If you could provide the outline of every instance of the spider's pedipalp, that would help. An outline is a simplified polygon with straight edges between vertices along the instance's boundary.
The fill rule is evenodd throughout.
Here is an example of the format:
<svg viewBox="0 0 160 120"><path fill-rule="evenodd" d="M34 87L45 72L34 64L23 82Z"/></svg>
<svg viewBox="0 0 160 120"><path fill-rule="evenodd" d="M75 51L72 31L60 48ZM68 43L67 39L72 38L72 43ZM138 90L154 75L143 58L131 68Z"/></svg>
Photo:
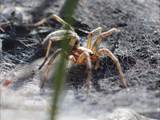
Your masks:
<svg viewBox="0 0 160 120"><path fill-rule="evenodd" d="M76 63L76 60L74 56L73 55L69 55L69 60L70 60L74 63Z"/></svg>

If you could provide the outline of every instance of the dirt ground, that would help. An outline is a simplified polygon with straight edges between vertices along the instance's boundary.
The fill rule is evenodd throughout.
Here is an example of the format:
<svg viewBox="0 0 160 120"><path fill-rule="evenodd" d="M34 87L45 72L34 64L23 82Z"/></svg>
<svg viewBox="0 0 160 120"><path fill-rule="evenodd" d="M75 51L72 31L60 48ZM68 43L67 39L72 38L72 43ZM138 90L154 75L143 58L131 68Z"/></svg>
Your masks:
<svg viewBox="0 0 160 120"><path fill-rule="evenodd" d="M106 47L110 49L119 59L121 63L127 80L131 91L131 92L127 94L135 94L130 98L126 98L131 102L123 103L126 106L134 101L130 99L141 101L134 106L138 106L141 104L148 104L146 107L142 106L142 109L147 109L147 107L153 107L150 112L146 112L142 113L142 110L138 110L144 115L155 118L160 118L160 112L158 111L160 108L160 87L160 0L79 0L79 3L74 16L73 16L76 22L75 26L82 29L91 30L95 28L101 26L104 32L114 27L120 29L120 32L112 35L112 36L105 39L101 47ZM42 40L49 32L54 30L57 26L54 28L40 32L37 37L37 33L32 31L33 34L29 35L31 31L25 28L21 27L10 28L6 27L6 32L1 32L0 35L1 49L0 64L7 63L14 63L11 65L7 66L7 64L0 67L1 75L5 73L5 72L19 64L24 64L33 61L29 58L34 55L35 50ZM60 15L63 15L63 6L64 0L18 0L13 1L11 0L0 0L0 21L6 21L6 19L15 21L16 19L16 24L27 24L32 23L39 20L48 14L52 13ZM103 92L103 95L97 95L102 98L105 93L106 97L109 94L115 94L123 89L119 84L117 80L118 76L116 72L115 67L109 59L102 58L102 67L98 71L94 71L93 80L98 91ZM76 86L75 79L81 81L83 72L80 67L70 71L70 79L72 84ZM146 95L148 100L142 100L141 94ZM97 100L95 104L99 104L102 108L103 104L97 102ZM143 90L146 92L139 92L139 90ZM27 48L26 45L31 45ZM98 81L99 86L96 86ZM29 41L24 41L23 41L25 39ZM78 74L75 73L78 71ZM22 40L22 42L18 42ZM103 102L104 100L100 101ZM84 42L85 45L85 39Z"/></svg>

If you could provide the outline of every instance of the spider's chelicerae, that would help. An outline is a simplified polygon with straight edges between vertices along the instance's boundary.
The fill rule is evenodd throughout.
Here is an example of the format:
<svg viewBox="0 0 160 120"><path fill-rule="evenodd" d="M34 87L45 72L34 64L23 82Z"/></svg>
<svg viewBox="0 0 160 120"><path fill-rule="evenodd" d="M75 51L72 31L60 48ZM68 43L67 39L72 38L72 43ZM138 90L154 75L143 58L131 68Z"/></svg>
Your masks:
<svg viewBox="0 0 160 120"><path fill-rule="evenodd" d="M103 32L101 27L99 27L95 29L90 32L88 32L87 41L87 45L86 47L82 46L80 46L80 38L76 32L74 31L73 27L66 22L58 16L57 15L53 15L49 18L52 18L56 20L66 27L66 26L70 29L68 30L58 30L51 33L46 37L42 43L43 47L46 48L46 53L44 61L40 66L39 69L40 69L46 64L45 72L45 76L46 80L43 81L41 85L41 89L43 87L45 82L47 79L48 73L50 70L50 65L54 62L55 58L59 55L60 52L62 52L62 49L60 48L53 52L50 58L49 57L50 51L52 50L54 45L58 42L62 41L66 34L67 34L67 39L64 40L68 40L70 51L67 57L72 63L77 64L86 64L87 67L86 68L88 73L87 75L86 84L89 88L91 79L92 62L94 62L98 63L99 61L100 56L107 56L111 58L113 62L116 66L120 76L120 79L124 87L127 87L127 82L122 71L122 69L118 59L117 58L109 49L105 48L101 48L99 49L100 44L104 38L109 36L114 32L118 32L119 30L115 28L110 29L109 31ZM42 24L46 21L45 20L44 18L43 20L35 24L37 26ZM92 44L92 42L95 35L96 33L96 38L94 42ZM98 67L98 64L96 64L96 67ZM46 63L47 61L47 65Z"/></svg>

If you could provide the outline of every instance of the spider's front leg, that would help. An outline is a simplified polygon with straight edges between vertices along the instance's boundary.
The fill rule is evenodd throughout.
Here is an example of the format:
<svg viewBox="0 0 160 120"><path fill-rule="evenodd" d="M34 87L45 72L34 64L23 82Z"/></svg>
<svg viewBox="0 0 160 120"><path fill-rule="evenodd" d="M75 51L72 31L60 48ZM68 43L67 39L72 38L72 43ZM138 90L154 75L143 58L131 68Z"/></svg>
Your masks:
<svg viewBox="0 0 160 120"><path fill-rule="evenodd" d="M101 34L102 30L102 28L101 27L97 27L97 28L92 30L92 31L88 33L87 40L87 48L90 49L92 48L92 41L94 36Z"/></svg>
<svg viewBox="0 0 160 120"><path fill-rule="evenodd" d="M120 79L124 87L127 88L128 84L127 86L127 81L126 80L123 71L122 73L122 69L119 61L115 55L108 49L106 48L101 48L103 49L99 49L97 53L99 56L105 55L111 58L114 63L116 66L120 76Z"/></svg>
<svg viewBox="0 0 160 120"><path fill-rule="evenodd" d="M103 39L111 35L115 32L119 32L121 30L114 28L111 29L105 32L103 32L97 36L96 40L93 44L92 48L91 48L93 52L96 52L97 49L100 45Z"/></svg>
<svg viewBox="0 0 160 120"><path fill-rule="evenodd" d="M90 56L88 52L83 52L79 57L76 63L79 64L83 64L85 61L86 65L87 69L86 67L87 74L86 85L87 89L87 93L88 93L91 86L90 83L91 85L91 80L92 76L91 78L92 72L92 67L91 60Z"/></svg>

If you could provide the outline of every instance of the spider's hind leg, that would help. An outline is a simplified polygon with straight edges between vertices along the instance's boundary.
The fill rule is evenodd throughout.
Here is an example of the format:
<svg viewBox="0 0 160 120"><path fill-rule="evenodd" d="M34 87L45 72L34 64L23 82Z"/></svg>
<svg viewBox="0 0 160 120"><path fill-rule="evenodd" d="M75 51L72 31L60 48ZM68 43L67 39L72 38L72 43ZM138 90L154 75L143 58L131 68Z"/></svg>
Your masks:
<svg viewBox="0 0 160 120"><path fill-rule="evenodd" d="M46 53L43 63L40 65L38 69L40 70L44 65L48 59L51 47L52 43L52 40L49 40L49 41Z"/></svg>
<svg viewBox="0 0 160 120"><path fill-rule="evenodd" d="M44 79L42 80L40 84L40 88L43 88L45 84L45 83L48 79L48 74L51 68L50 68L53 63L55 59L60 53L62 50L61 49L57 49L53 54L47 64L45 69L44 70Z"/></svg>

